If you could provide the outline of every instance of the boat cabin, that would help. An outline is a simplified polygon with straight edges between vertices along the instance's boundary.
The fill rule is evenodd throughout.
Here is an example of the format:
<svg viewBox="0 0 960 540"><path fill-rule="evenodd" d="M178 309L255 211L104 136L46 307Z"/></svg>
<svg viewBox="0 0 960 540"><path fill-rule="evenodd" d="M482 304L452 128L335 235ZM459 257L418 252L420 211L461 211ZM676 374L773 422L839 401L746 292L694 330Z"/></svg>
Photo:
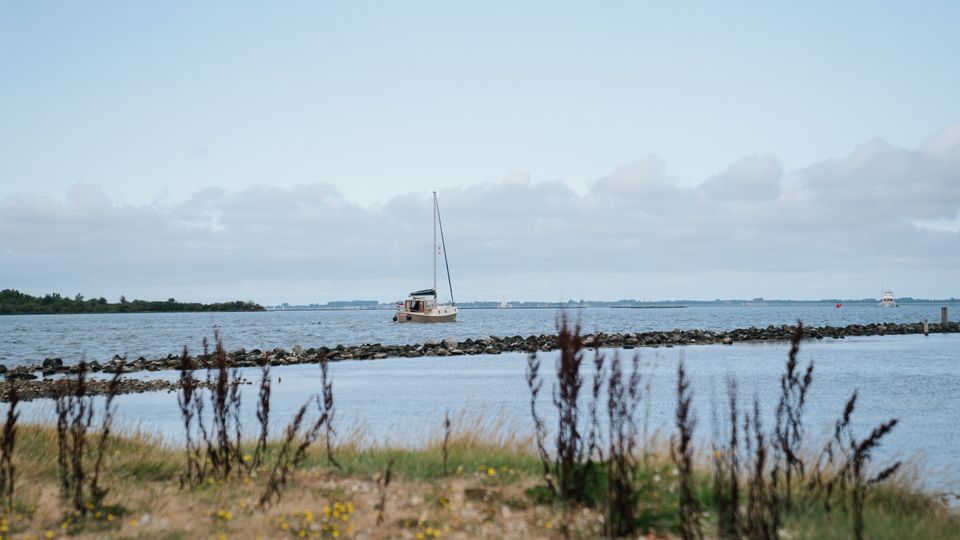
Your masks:
<svg viewBox="0 0 960 540"><path fill-rule="evenodd" d="M436 309L437 304L436 293L435 289L428 289L410 293L410 297L404 301L403 311L409 313L429 313Z"/></svg>

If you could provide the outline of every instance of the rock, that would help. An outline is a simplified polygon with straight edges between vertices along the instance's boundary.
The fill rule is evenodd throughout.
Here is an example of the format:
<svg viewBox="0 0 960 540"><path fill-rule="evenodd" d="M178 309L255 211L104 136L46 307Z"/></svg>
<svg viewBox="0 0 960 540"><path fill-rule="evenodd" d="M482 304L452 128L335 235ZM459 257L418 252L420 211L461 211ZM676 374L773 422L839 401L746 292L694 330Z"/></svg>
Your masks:
<svg viewBox="0 0 960 540"><path fill-rule="evenodd" d="M728 337L724 337L722 341L722 344L727 345L731 345L733 344L733 340L731 337L727 336Z"/></svg>
<svg viewBox="0 0 960 540"><path fill-rule="evenodd" d="M455 338L449 337L444 339L442 343L446 349L451 350L457 349L459 342Z"/></svg>
<svg viewBox="0 0 960 540"><path fill-rule="evenodd" d="M38 378L37 376L31 373L26 366L16 366L11 370L6 373L6 380L33 380Z"/></svg>
<svg viewBox="0 0 960 540"><path fill-rule="evenodd" d="M63 360L60 358L45 358L42 364L42 368L46 369L49 368L55 369L59 368L63 366Z"/></svg>
<svg viewBox="0 0 960 540"><path fill-rule="evenodd" d="M0 365L0 374L4 374L7 372L7 368L5 365L1 364Z"/></svg>

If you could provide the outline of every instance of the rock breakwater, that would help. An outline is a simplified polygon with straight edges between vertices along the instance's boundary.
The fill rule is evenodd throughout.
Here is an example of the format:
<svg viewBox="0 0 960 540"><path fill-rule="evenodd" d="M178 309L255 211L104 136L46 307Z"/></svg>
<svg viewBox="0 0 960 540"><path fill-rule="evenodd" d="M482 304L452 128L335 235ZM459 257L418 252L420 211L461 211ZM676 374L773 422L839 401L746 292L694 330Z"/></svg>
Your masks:
<svg viewBox="0 0 960 540"><path fill-rule="evenodd" d="M552 351L558 347L556 335L543 334L536 336L491 336L487 338L458 340L453 338L430 340L420 344L398 345L367 344L304 348L298 345L289 350L278 348L271 350L239 349L228 354L229 366L234 367L253 367L268 363L274 366L315 363L325 354L330 361L353 360L371 360L396 357L449 356L527 352L534 343L539 351ZM584 346L611 348L661 347L789 340L796 327L791 325L752 327L727 331L691 330L586 334L582 336ZM912 323L875 323L863 325L804 327L804 337L808 339L842 339L849 336L871 336L917 334L924 333L924 322ZM118 356L102 363L96 361L87 363L87 371L113 373L117 370L127 373L179 369L179 356L169 355L165 358L155 359L138 358L131 360ZM27 383L33 381L40 382L76 372L78 366L65 363L61 358L47 358L40 365L11 367L0 365L0 372L9 380L15 379ZM944 324L929 324L928 333L960 333L960 323L949 322ZM210 358L200 354L194 358L199 368L209 367ZM151 391L169 388L161 381L150 381L156 388L131 391Z"/></svg>
<svg viewBox="0 0 960 540"><path fill-rule="evenodd" d="M55 398L69 389L72 382L64 379L38 379L32 380L0 381L0 401L6 401L8 394L8 385L16 383L20 401L29 401L42 398ZM159 380L143 380L135 378L122 378L117 389L117 395L152 392L172 392L178 389L177 381ZM87 395L106 395L110 384L110 380L95 380L87 379L85 391ZM208 388L212 386L205 381L197 380L197 386ZM248 381L243 381L244 384L252 384Z"/></svg>

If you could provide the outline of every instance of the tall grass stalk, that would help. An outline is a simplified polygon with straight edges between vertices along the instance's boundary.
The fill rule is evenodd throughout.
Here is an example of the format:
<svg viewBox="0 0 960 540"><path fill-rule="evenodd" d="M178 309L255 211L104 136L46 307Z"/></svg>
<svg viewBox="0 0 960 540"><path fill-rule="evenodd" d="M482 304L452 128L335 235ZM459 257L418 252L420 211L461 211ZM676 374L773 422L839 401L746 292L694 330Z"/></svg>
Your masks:
<svg viewBox="0 0 960 540"><path fill-rule="evenodd" d="M811 360L802 376L798 368L798 357L800 342L803 336L803 324L799 321L791 337L791 344L785 371L781 378L780 387L781 392L776 411L774 431L775 449L783 457L784 487L782 502L789 506L791 499L794 474L801 479L806 475L805 467L800 448L805 436L803 424L803 415L807 394L813 379L814 364Z"/></svg>
<svg viewBox="0 0 960 540"><path fill-rule="evenodd" d="M607 382L608 445L606 466L607 474L607 509L606 532L610 537L633 536L637 528L637 519L636 512L638 492L635 482L639 467L636 457L638 431L636 417L637 408L641 399L640 382L639 355L634 354L630 375L625 379L619 354L614 354L610 364L609 376Z"/></svg>
<svg viewBox="0 0 960 540"><path fill-rule="evenodd" d="M779 465L775 458L772 465L768 464L769 448L762 425L759 400L755 395L753 403L753 416L748 413L744 415L744 429L747 453L751 461L749 470L747 504L743 524L744 536L750 540L773 540L778 538L781 518L778 494Z"/></svg>
<svg viewBox="0 0 960 540"><path fill-rule="evenodd" d="M579 466L583 460L584 448L579 427L579 405L578 401L583 380L580 372L583 358L579 323L571 330L566 314L562 313L558 322L558 347L560 352L556 370L557 382L553 392L553 401L558 413L558 423L555 441L556 461L556 469L559 482L559 491L562 501L572 500L580 492L582 479L578 473Z"/></svg>
<svg viewBox="0 0 960 540"><path fill-rule="evenodd" d="M339 470L343 469L336 460L334 456L334 440L336 433L333 424L335 413L333 391L333 384L329 374L329 362L326 352L322 352L320 358L320 362L322 389L322 400L321 415L324 420L326 452L328 466L334 466Z"/></svg>
<svg viewBox="0 0 960 540"><path fill-rule="evenodd" d="M670 453L678 472L678 477L680 497L678 511L681 536L684 540L702 539L701 518L701 508L695 493L693 463L693 433L697 422L691 411L692 399L692 392L689 387L689 381L686 374L684 363L682 359L678 366L677 393L677 403L675 417L675 423L677 430L677 434L671 438Z"/></svg>
<svg viewBox="0 0 960 540"><path fill-rule="evenodd" d="M15 481L15 469L12 458L14 453L17 429L20 412L16 410L20 398L18 385L16 380L8 380L5 399L7 403L7 411L0 444L0 496L4 501L4 506L7 512L12 512Z"/></svg>
<svg viewBox="0 0 960 540"><path fill-rule="evenodd" d="M718 442L719 437L715 436L713 447L713 499L717 520L717 538L734 540L740 538L740 514L739 510L740 496L739 490L740 470L738 429L739 421L737 380L730 378L727 382L728 415L726 421L729 437L726 443Z"/></svg>
<svg viewBox="0 0 960 540"><path fill-rule="evenodd" d="M262 361L260 382L256 415L260 428L258 440L249 468L250 471L255 470L261 466L266 449L269 435L269 423L271 391L270 365L264 357Z"/></svg>
<svg viewBox="0 0 960 540"><path fill-rule="evenodd" d="M556 493L556 487L553 481L551 471L551 459L546 448L546 427L544 421L537 411L537 400L543 385L543 381L539 374L541 364L537 354L537 341L535 337L531 337L528 342L528 349L526 373L526 380L530 395L530 406L531 414L534 424L534 432L537 451L542 465L542 476L547 487L551 493Z"/></svg>
<svg viewBox="0 0 960 540"><path fill-rule="evenodd" d="M62 496L70 499L75 509L81 513L86 513L89 509L87 502L94 508L100 507L107 491L101 484L100 480L113 420L116 411L113 402L119 390L123 362L116 362L114 374L106 392L102 423L94 452L94 463L91 471L85 463L87 455L88 435L95 414L93 397L88 395L87 374L88 369L85 362L79 363L75 380L68 378L59 382L55 406L57 417L57 429L58 469Z"/></svg>

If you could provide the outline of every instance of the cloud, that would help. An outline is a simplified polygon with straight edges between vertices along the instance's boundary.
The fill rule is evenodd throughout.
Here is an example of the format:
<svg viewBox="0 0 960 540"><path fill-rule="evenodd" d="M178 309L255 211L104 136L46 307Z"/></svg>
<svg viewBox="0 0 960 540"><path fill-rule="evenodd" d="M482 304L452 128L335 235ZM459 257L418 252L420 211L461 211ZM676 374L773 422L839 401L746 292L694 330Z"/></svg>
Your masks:
<svg viewBox="0 0 960 540"><path fill-rule="evenodd" d="M743 200L748 201L768 201L776 198L781 192L781 186L780 181L783 175L783 168L780 160L774 156L768 155L744 157L719 174L709 178L698 187L713 201Z"/></svg>
<svg viewBox="0 0 960 540"><path fill-rule="evenodd" d="M960 122L949 125L925 141L921 148L922 151L941 160L955 162L960 160Z"/></svg>
<svg viewBox="0 0 960 540"><path fill-rule="evenodd" d="M914 296L955 296L955 271L960 263L960 127L949 126L916 149L901 149L881 140L868 141L843 158L825 160L788 173L774 155L746 156L694 187L680 187L663 160L652 156L618 166L580 194L561 181L533 181L528 174L515 174L505 180L444 191L439 194L451 266L460 299L539 298L649 298L763 296L802 297L873 295L878 282L910 284ZM361 298L396 299L409 290L429 285L432 232L430 194L410 192L371 208L347 200L333 184L317 183L288 187L256 186L234 191L208 186L182 201L135 205L115 203L96 184L71 187L64 200L20 194L0 202L0 263L4 267L2 287L93 295L196 299L248 298L268 302Z"/></svg>
<svg viewBox="0 0 960 540"><path fill-rule="evenodd" d="M949 159L954 151L938 143L934 144L936 155L922 148L918 150L908 150L894 147L885 141L878 139L859 146L846 158L826 161L811 166L799 172L800 181L810 196L811 207L824 219L852 226L866 225L877 221L882 215L888 220L930 220L952 217L960 205L960 162Z"/></svg>

